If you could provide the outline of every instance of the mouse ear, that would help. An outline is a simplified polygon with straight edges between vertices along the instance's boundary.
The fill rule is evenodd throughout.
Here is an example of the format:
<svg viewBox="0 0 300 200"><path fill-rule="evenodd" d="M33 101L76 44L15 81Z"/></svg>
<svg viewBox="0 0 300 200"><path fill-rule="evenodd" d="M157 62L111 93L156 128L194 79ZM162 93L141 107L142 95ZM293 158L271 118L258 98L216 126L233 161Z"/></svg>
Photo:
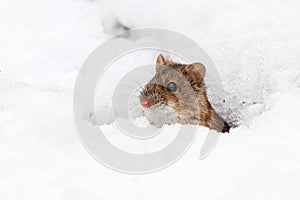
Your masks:
<svg viewBox="0 0 300 200"><path fill-rule="evenodd" d="M162 66L168 66L173 64L177 64L176 63L170 60L164 58L162 54L159 54L158 58L157 56L156 67L156 71L159 71L160 70Z"/></svg>
<svg viewBox="0 0 300 200"><path fill-rule="evenodd" d="M166 65L166 63L165 59L162 54L159 54L159 56L157 58L156 64L159 65Z"/></svg>
<svg viewBox="0 0 300 200"><path fill-rule="evenodd" d="M206 73L206 69L204 65L200 63L194 63L190 65L188 65L185 69L186 71L195 83L198 84L202 83L203 80Z"/></svg>
<svg viewBox="0 0 300 200"><path fill-rule="evenodd" d="M157 56L156 67L156 71L159 71L161 68L162 67L166 65L167 65L167 63L165 59L162 54L159 54L158 58Z"/></svg>

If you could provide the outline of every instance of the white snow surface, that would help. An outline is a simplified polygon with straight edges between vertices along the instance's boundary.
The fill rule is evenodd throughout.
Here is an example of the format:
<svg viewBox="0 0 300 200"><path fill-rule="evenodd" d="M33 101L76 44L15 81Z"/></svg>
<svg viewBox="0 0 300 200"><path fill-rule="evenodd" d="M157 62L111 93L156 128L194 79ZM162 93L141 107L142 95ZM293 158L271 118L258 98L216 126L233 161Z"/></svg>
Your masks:
<svg viewBox="0 0 300 200"><path fill-rule="evenodd" d="M240 0L161 1L129 0L1 0L0 7L0 200L31 199L60 200L94 200L99 199L112 200L127 199L148 200L158 199L214 199L218 200L231 199L255 200L260 199L300 199L299 185L300 175L300 136L299 132L300 98L300 2L296 0L256 0L252 1ZM168 168L153 174L141 175L121 174L103 166L93 159L81 144L76 132L73 116L73 89L77 74L83 62L94 49L111 36L127 28L153 27L170 29L186 35L198 43L208 54L215 64L222 79L226 95L224 104L214 92L214 87L209 88L209 97L222 116L236 125L229 134L224 134L211 154L205 160L197 160L205 135L206 128L200 128L198 138L184 156L177 162ZM155 61L155 53L141 54L122 59L125 67L142 60L148 64ZM131 151L150 152L162 145L155 146L150 142L136 145L126 142L122 147ZM117 139L116 143L124 142L115 130L114 124L100 126L112 134L110 140ZM107 99L114 87L110 84L103 86L104 95ZM175 127L166 127L173 131Z"/></svg>

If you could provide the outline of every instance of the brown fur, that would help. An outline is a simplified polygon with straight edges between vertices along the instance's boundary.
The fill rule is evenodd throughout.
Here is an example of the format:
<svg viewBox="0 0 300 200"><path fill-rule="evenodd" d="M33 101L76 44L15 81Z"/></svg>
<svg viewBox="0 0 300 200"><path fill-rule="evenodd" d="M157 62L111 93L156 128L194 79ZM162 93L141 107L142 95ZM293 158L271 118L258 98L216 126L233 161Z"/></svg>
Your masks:
<svg viewBox="0 0 300 200"><path fill-rule="evenodd" d="M160 54L157 59L156 73L152 80L148 83L140 94L140 98L146 97L150 98L153 106L171 106L176 112L176 118L170 122L166 119L167 123L175 122L183 124L196 124L216 130L219 132L229 132L230 127L216 112L208 100L206 90L206 86L203 82L206 70L204 66L200 63L189 64L179 64L166 59ZM176 83L178 88L176 92L170 92L166 90L166 85L170 82Z"/></svg>

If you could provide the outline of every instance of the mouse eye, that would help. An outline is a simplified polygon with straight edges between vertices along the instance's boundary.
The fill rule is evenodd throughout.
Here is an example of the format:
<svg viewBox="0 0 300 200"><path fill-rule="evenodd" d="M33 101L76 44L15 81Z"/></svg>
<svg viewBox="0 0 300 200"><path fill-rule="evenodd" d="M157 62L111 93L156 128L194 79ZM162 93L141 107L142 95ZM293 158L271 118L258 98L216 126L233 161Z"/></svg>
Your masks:
<svg viewBox="0 0 300 200"><path fill-rule="evenodd" d="M172 82L169 82L167 85L167 91L170 92L175 92L177 90L177 86L176 83Z"/></svg>

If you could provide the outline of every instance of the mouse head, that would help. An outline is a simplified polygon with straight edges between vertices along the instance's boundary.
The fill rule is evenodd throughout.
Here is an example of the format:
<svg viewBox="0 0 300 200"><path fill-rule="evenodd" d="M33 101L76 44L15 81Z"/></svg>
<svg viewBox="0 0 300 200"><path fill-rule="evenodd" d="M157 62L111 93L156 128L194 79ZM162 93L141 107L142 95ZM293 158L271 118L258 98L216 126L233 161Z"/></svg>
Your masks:
<svg viewBox="0 0 300 200"><path fill-rule="evenodd" d="M195 112L198 112L199 105L198 107L197 97L196 93L201 91L202 83L206 72L205 68L201 63L185 64L176 63L172 61L166 59L160 54L157 59L156 68L156 74L151 80L144 88L140 94L140 101L142 106L147 110L155 109L160 108L166 112L171 110L177 113L184 113L191 112L190 114L195 116Z"/></svg>

